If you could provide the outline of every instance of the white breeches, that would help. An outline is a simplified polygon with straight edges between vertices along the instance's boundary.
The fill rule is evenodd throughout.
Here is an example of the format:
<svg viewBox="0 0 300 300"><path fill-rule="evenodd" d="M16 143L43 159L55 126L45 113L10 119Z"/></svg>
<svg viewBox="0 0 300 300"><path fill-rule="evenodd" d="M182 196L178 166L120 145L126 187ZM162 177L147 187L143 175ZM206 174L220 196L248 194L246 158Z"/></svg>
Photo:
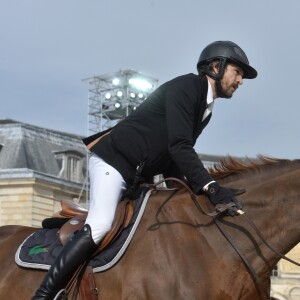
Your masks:
<svg viewBox="0 0 300 300"><path fill-rule="evenodd" d="M92 153L89 159L90 192L90 202L88 215L85 223L90 225L92 233L92 238L97 245L111 228L117 205L121 198L126 188L126 184L121 174L114 168L105 162L98 156L96 154Z"/></svg>

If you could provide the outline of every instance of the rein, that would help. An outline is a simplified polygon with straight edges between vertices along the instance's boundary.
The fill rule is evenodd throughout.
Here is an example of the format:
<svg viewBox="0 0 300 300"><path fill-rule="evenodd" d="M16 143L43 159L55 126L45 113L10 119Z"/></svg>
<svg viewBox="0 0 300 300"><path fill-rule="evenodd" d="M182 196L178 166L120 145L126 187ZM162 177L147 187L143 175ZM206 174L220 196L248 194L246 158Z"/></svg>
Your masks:
<svg viewBox="0 0 300 300"><path fill-rule="evenodd" d="M227 240L231 245L240 257L243 262L248 269L252 277L253 278L260 293L261 299L270 299L269 291L265 291L261 282L258 276L253 268L247 259L243 254L229 234L224 231L221 226L221 222L218 220L218 216L224 212L228 209L234 210L238 215L242 215L250 226L252 227L265 246L279 257L286 260L295 265L300 266L300 263L293 260L280 253L269 244L262 235L260 231L251 219L242 211L237 209L234 203L224 204L220 204L216 205L215 212L210 212L206 211L199 202L197 196L186 183L181 180L176 178L171 177L160 181L154 184L149 185L150 188L157 190L157 186L163 183L168 182L175 182L179 184L179 186L173 188L176 189L183 187L188 191L193 201L198 209L205 215L212 217L216 225L222 234Z"/></svg>

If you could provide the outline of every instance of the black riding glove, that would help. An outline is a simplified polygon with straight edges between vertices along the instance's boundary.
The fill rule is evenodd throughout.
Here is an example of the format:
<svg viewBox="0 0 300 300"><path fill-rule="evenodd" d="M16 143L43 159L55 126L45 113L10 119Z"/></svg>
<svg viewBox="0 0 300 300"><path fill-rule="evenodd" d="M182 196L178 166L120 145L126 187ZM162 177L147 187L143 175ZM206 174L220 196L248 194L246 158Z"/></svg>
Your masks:
<svg viewBox="0 0 300 300"><path fill-rule="evenodd" d="M239 195L245 192L245 190L227 188L219 186L217 182L212 182L208 187L206 191L205 192L209 199L214 205L221 204L226 204L231 203L233 202L238 210L243 208L242 204L239 202L235 196ZM235 216L236 214L235 210L227 209L227 214L231 216Z"/></svg>

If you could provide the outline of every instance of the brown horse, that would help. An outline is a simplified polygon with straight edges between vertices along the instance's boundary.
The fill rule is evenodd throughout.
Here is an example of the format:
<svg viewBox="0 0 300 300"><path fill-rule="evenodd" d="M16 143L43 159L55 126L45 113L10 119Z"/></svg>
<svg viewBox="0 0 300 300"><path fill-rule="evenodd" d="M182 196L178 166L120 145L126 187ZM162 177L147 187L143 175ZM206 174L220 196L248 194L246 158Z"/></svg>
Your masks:
<svg viewBox="0 0 300 300"><path fill-rule="evenodd" d="M127 250L117 265L106 271L95 274L96 283L99 290L99 299L114 299L147 299L230 300L250 300L267 298L260 290L268 291L270 287L270 272L280 258L266 246L262 242L243 215L234 217L225 216L219 219L220 228L233 239L235 244L254 270L261 283L260 289L253 276L236 251L220 231L211 217L204 215L185 189L174 191L154 191L135 235ZM244 187L248 192L238 197L244 206L245 215L252 219L268 243L284 255L300 242L300 161L278 160L263 158L260 163L241 164L231 159L211 172L221 185L231 187ZM0 229L0 291L1 299L29 299L45 275L44 271L29 270L18 267L13 260L18 246L28 235L36 229L18 226L5 226ZM197 201L205 208L208 201L204 196L199 196Z"/></svg>

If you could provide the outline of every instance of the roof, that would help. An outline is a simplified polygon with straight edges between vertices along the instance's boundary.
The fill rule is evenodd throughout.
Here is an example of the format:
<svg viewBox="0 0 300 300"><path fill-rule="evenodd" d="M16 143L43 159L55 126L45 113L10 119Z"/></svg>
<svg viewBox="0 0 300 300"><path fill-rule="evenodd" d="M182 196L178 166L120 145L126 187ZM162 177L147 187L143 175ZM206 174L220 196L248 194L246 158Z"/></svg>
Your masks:
<svg viewBox="0 0 300 300"><path fill-rule="evenodd" d="M36 126L9 119L0 119L0 169L17 169L24 168L33 170L51 175L57 176L61 168L58 163L54 153L57 153L71 151L75 151L79 152L81 157L86 156L86 149L81 140L84 137L68 133L61 132Z"/></svg>
<svg viewBox="0 0 300 300"><path fill-rule="evenodd" d="M60 135L71 138L80 139L85 138L82 136L73 134L55 130L45 128L22 122L7 118L0 118L0 128L2 129L3 126L10 126L8 125L14 126L19 125L23 127L24 128L31 129L37 132L46 132L55 134Z"/></svg>

